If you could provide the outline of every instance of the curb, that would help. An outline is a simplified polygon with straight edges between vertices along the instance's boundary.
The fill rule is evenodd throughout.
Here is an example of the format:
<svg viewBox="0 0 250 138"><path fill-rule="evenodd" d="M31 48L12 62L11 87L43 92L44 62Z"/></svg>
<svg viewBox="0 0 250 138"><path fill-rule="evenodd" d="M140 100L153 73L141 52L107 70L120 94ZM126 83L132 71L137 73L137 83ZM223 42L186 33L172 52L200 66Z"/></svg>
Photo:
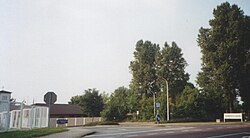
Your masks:
<svg viewBox="0 0 250 138"><path fill-rule="evenodd" d="M83 137L94 134L97 132L93 131L91 132L90 132L80 136L79 138ZM78 138L78 137L77 136L77 138Z"/></svg>

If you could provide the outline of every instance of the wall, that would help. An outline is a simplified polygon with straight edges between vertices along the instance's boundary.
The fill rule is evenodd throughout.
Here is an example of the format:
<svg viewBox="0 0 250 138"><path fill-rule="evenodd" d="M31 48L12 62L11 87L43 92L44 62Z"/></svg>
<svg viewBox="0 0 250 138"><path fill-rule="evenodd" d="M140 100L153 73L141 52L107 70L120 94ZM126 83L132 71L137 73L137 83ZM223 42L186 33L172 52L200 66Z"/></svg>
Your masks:
<svg viewBox="0 0 250 138"><path fill-rule="evenodd" d="M96 122L101 122L103 120L102 117L75 117L71 118L50 118L50 122L49 127L69 127L78 126L82 126L89 123ZM64 124L57 124L57 120L60 119L64 119L68 120L68 123Z"/></svg>
<svg viewBox="0 0 250 138"><path fill-rule="evenodd" d="M23 109L23 111L19 110L14 110L10 112L10 128L41 128L48 127L48 107L42 107L36 106L29 109Z"/></svg>

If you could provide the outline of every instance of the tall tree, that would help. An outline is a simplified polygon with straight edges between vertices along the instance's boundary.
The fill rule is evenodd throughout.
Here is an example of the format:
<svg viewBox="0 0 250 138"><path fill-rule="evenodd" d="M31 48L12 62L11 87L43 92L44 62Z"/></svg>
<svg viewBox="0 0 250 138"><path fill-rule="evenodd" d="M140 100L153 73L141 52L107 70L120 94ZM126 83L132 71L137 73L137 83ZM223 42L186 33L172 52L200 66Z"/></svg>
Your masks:
<svg viewBox="0 0 250 138"><path fill-rule="evenodd" d="M177 45L175 42L172 42L172 44L170 47L166 42L157 59L157 71L158 81L162 87L162 88L166 88L166 81L168 82L169 90L169 95L171 98L173 102L175 102L177 97L181 94L187 84L187 82L189 79L189 74L184 72L187 65L187 63L185 59L183 57L182 51Z"/></svg>
<svg viewBox="0 0 250 138"><path fill-rule="evenodd" d="M244 102L244 109L248 114L249 118L250 116L250 83L250 38L250 18L249 16L245 16L244 25L245 28L244 33L244 40L243 42L245 47L246 55L246 61L245 63L242 67L241 75L240 77L242 78L240 82L240 95L242 99Z"/></svg>
<svg viewBox="0 0 250 138"><path fill-rule="evenodd" d="M142 97L142 96L144 93L146 97L152 97L152 91L156 92L160 91L156 88L158 87L152 82L156 82L157 77L156 74L156 57L159 52L160 48L159 45L151 43L152 42L148 41L143 42L143 40L139 40L136 44L136 46L134 54L134 61L131 61L130 64L130 69L133 77L131 83L130 87L138 94ZM149 84L153 84L153 89L151 92L150 89L151 85Z"/></svg>
<svg viewBox="0 0 250 138"><path fill-rule="evenodd" d="M222 98L221 100L224 101L227 111L232 112L234 108L233 106L239 91L240 87L242 65L244 65L246 61L246 44L244 43L245 31L246 27L244 21L245 16L243 15L243 11L236 5L231 5L227 2L220 4L213 12L214 19L210 20L209 23L211 27L207 29L203 28L200 29L198 37L198 44L201 49L202 55L202 72L199 72L197 82L203 91L204 92L208 92L216 95Z"/></svg>

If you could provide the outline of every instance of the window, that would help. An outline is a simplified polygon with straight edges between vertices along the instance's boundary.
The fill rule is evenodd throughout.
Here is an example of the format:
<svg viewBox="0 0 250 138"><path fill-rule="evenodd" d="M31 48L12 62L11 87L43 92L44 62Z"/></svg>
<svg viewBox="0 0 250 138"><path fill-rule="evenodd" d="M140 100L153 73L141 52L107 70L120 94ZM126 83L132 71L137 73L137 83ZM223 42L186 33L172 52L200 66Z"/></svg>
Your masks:
<svg viewBox="0 0 250 138"><path fill-rule="evenodd" d="M8 101L8 97L5 95L3 95L2 98L2 100L6 101L7 99Z"/></svg>

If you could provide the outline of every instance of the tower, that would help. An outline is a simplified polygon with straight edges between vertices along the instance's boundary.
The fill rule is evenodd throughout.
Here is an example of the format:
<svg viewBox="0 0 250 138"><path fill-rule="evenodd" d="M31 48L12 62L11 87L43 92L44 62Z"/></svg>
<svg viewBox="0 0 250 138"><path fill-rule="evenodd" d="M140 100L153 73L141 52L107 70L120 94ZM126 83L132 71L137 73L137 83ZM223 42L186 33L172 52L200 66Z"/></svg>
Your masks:
<svg viewBox="0 0 250 138"><path fill-rule="evenodd" d="M8 112L10 109L10 104L11 92L6 91L2 90L0 92L0 112L4 112L4 111Z"/></svg>

